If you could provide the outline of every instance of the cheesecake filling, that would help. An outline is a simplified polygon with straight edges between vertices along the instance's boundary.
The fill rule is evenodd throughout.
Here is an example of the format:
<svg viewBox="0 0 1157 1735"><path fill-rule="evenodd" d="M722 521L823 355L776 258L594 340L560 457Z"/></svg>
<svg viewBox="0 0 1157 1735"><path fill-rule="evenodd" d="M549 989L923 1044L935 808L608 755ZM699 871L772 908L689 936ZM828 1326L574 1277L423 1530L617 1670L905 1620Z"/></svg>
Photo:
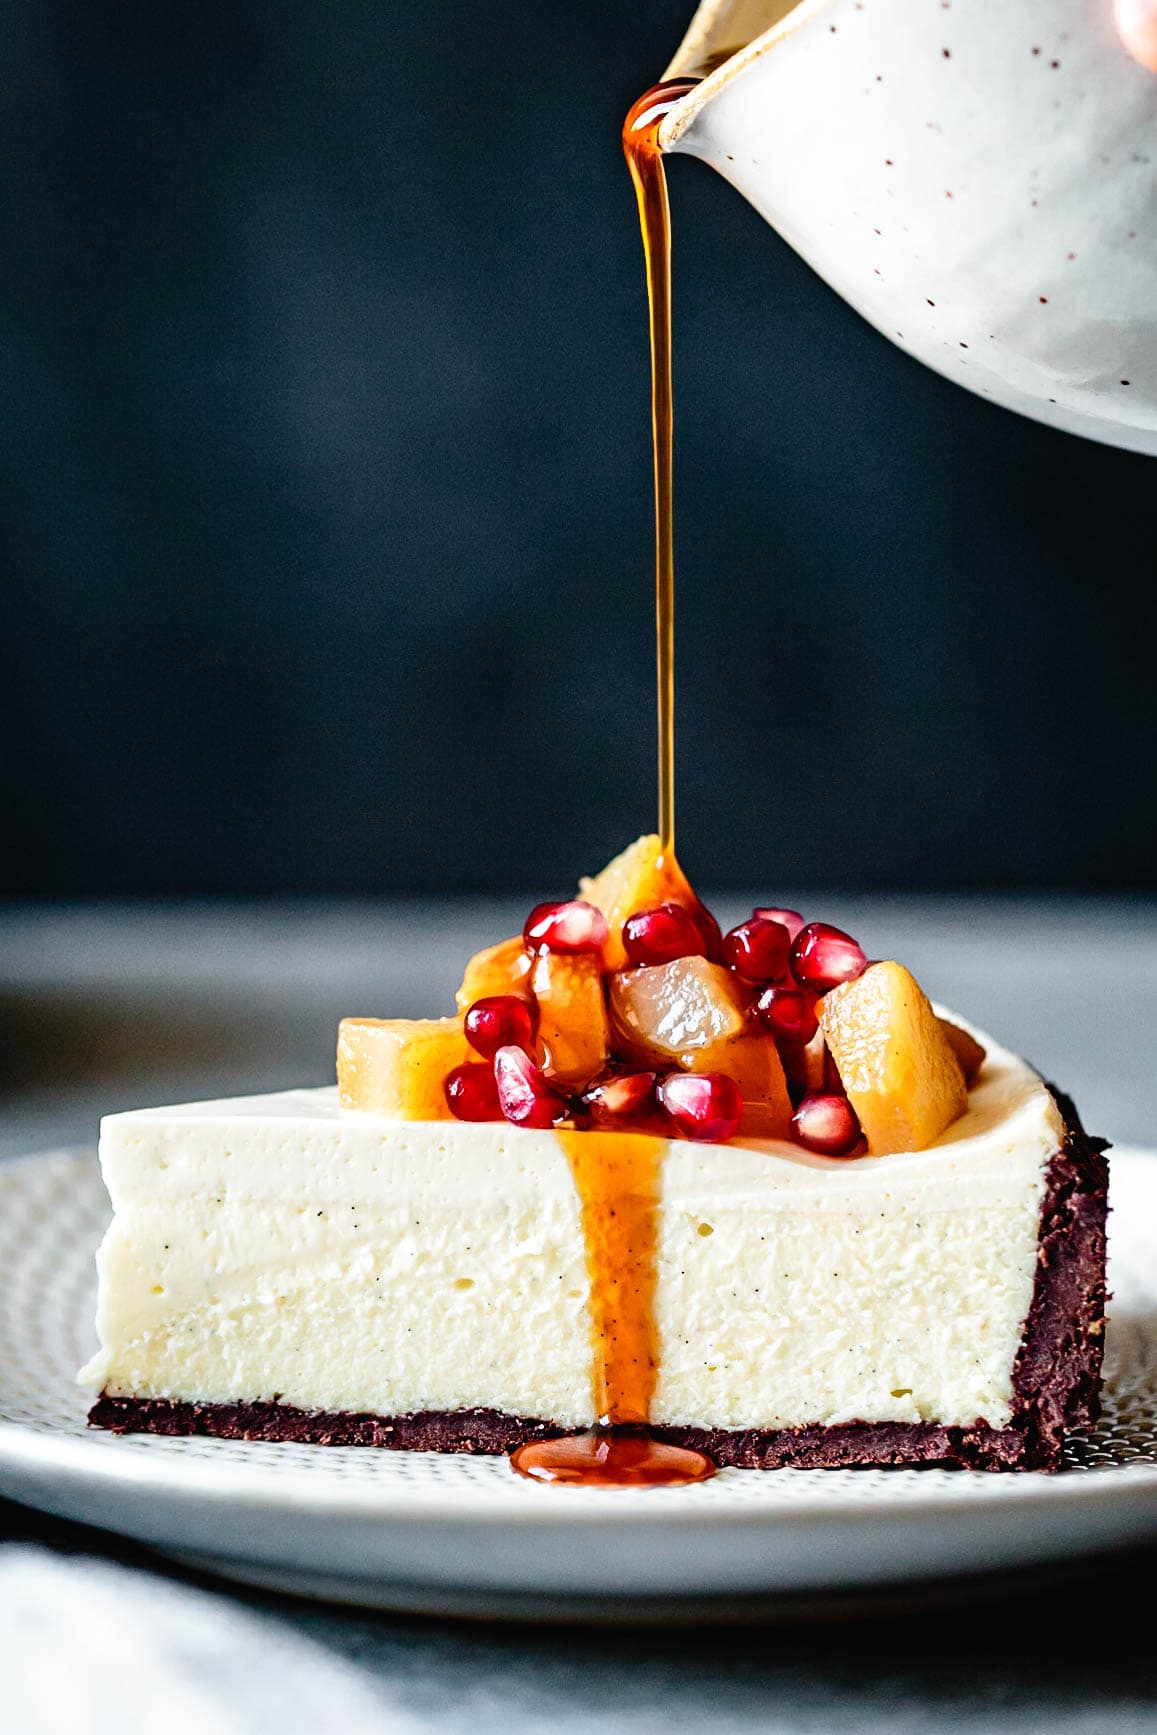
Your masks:
<svg viewBox="0 0 1157 1735"><path fill-rule="evenodd" d="M331 1089L114 1115L104 1122L100 1156L116 1214L99 1253L98 1353L81 1377L109 1394L205 1403L279 1402L305 1409L393 1415L480 1407L577 1428L599 1420L591 1294L579 1192L560 1136L496 1123L404 1123L340 1109ZM771 1141L661 1144L654 1228L652 1425L721 1429L776 1428L860 1420L1005 1425L1013 1411L1012 1371L1032 1296L1045 1174L1065 1135L1053 1097L1025 1064L982 1037L989 1055L965 1114L927 1151L836 1161Z"/></svg>

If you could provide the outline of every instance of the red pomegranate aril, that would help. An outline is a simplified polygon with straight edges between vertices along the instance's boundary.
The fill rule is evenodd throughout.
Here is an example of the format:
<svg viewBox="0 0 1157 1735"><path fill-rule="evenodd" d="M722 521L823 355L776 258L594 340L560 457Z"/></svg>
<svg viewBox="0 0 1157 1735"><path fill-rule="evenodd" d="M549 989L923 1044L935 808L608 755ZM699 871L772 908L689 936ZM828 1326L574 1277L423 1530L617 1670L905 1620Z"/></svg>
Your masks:
<svg viewBox="0 0 1157 1735"><path fill-rule="evenodd" d="M497 1097L502 1115L511 1123L527 1128L544 1129L552 1126L566 1115L567 1109L566 1101L553 1090L542 1071L519 1046L509 1045L497 1049L493 1065Z"/></svg>
<svg viewBox="0 0 1157 1735"><path fill-rule="evenodd" d="M807 1096L801 1101L793 1117L793 1126L797 1140L812 1152L832 1157L846 1156L852 1153L861 1140L861 1129L855 1112L845 1096L827 1094Z"/></svg>
<svg viewBox="0 0 1157 1735"><path fill-rule="evenodd" d="M723 960L744 979L753 983L768 982L783 976L788 968L792 939L786 928L777 921L754 915L725 934L723 941Z"/></svg>
<svg viewBox="0 0 1157 1735"><path fill-rule="evenodd" d="M704 937L692 914L680 904L669 902L655 908L636 912L627 918L622 927L623 946L631 963L637 965L662 965L686 956L705 954Z"/></svg>
<svg viewBox="0 0 1157 1735"><path fill-rule="evenodd" d="M819 994L859 977L867 967L867 958L863 950L851 936L831 925L817 922L806 925L796 937L791 950L791 970L797 982Z"/></svg>
<svg viewBox="0 0 1157 1735"><path fill-rule="evenodd" d="M523 936L529 951L545 950L576 953L601 951L608 935L608 926L605 916L598 908L582 900L571 900L566 902L538 904L531 912L524 926Z"/></svg>
<svg viewBox="0 0 1157 1735"><path fill-rule="evenodd" d="M743 1111L743 1102L738 1086L725 1073L671 1073L664 1078L658 1088L659 1100L678 1131L687 1139L720 1142L733 1138L738 1129Z"/></svg>
<svg viewBox="0 0 1157 1735"><path fill-rule="evenodd" d="M464 1033L471 1046L487 1060L492 1060L500 1046L515 1045L528 1051L532 1050L538 1022L538 1007L532 1000L516 995L486 996L473 1003L464 1016Z"/></svg>
<svg viewBox="0 0 1157 1735"><path fill-rule="evenodd" d="M697 902L696 907L691 913L702 937L703 943L702 951L711 963L720 963L723 959L722 931L717 920L705 906Z"/></svg>
<svg viewBox="0 0 1157 1735"><path fill-rule="evenodd" d="M787 929L792 941L805 924L802 914L797 911L783 907L758 906L753 912L755 917L777 922Z"/></svg>
<svg viewBox="0 0 1157 1735"><path fill-rule="evenodd" d="M583 1104L598 1118L627 1119L656 1110L655 1076L652 1071L618 1075L588 1089L582 1099Z"/></svg>
<svg viewBox="0 0 1157 1735"><path fill-rule="evenodd" d="M771 1031L777 1043L804 1046L813 1039L819 1027L815 1009L817 997L806 990L783 984L772 984L764 989L755 1002L755 1010L762 1023Z"/></svg>
<svg viewBox="0 0 1157 1735"><path fill-rule="evenodd" d="M444 1083L444 1091L447 1103L453 1115L462 1121L495 1121L503 1118L492 1067L482 1062L462 1064L448 1074Z"/></svg>

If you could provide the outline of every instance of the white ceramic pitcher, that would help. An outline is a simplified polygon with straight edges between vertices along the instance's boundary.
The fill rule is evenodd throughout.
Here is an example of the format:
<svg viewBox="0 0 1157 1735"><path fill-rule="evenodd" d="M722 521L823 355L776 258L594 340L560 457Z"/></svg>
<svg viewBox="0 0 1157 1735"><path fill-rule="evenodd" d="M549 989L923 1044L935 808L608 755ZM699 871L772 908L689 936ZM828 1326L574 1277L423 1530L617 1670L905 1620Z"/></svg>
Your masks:
<svg viewBox="0 0 1157 1735"><path fill-rule="evenodd" d="M732 182L818 272L889 339L947 377L995 401L1055 426L1137 451L1157 454L1157 77L1130 59L1113 28L1111 0L801 0L704 0L666 76L707 76L667 117L660 136L664 148L701 157Z"/></svg>

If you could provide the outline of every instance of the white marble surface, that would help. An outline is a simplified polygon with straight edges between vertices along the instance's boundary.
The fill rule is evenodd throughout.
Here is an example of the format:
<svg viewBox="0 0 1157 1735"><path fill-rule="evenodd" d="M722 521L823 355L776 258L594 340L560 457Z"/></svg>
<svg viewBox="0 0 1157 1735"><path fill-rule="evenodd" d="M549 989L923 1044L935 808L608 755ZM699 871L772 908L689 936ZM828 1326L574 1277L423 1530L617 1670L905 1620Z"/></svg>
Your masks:
<svg viewBox="0 0 1157 1735"><path fill-rule="evenodd" d="M317 1608L189 1582L128 1546L0 1504L0 1722L7 1735L198 1729L198 1735L284 1729L500 1735L620 1735L866 1735L870 1730L1113 1735L1157 1730L1157 1675L1152 1646L1130 1618L1148 1609L1157 1556L1138 1552L1045 1579L986 1586L969 1600L945 1605L926 1595L769 1626L727 1631L556 1630L430 1622ZM101 1109L327 1077L335 1022L343 1010L417 1015L445 1008L465 951L513 930L521 905L384 905L176 906L0 911L0 1155L89 1137ZM872 955L900 955L933 992L1018 1048L1075 1094L1090 1128L1122 1141L1157 1144L1157 907L1141 902L805 899L807 911L853 929ZM724 918L739 913L740 898L718 900Z"/></svg>

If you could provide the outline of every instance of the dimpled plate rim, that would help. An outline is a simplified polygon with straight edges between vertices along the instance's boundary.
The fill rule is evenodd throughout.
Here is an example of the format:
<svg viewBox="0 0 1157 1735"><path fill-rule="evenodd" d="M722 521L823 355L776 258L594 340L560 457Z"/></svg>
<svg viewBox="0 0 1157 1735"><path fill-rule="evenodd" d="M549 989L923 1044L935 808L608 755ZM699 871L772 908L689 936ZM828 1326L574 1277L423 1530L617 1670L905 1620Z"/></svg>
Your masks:
<svg viewBox="0 0 1157 1735"><path fill-rule="evenodd" d="M695 1488L652 1490L548 1490L513 1476L505 1459L108 1434L86 1428L87 1395L75 1385L75 1371L93 1348L94 1249L110 1213L92 1152L64 1151L14 1159L0 1167L0 1492L32 1506L119 1532L261 1583L347 1585L352 1599L400 1607L461 1597L463 1608L511 1594L575 1597L777 1593L1029 1565L1157 1537L1157 1154L1121 1149L1111 1156L1110 1288L1115 1292L1106 1356L1105 1416L1095 1432L1071 1441L1061 1474L984 1474L934 1469L758 1472L730 1470Z"/></svg>

